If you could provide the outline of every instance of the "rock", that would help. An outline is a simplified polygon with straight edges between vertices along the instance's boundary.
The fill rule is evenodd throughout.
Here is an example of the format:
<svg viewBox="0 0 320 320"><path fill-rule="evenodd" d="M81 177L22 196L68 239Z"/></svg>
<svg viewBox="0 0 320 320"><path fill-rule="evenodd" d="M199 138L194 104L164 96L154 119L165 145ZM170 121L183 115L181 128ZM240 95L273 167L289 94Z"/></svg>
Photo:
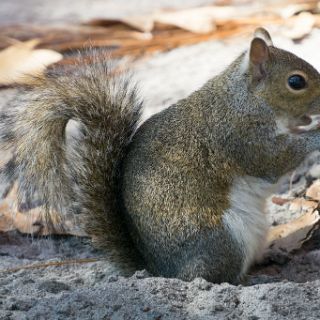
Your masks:
<svg viewBox="0 0 320 320"><path fill-rule="evenodd" d="M116 275L112 275L108 277L108 282L114 282L118 281L118 276Z"/></svg>
<svg viewBox="0 0 320 320"><path fill-rule="evenodd" d="M136 271L134 275L135 278L136 276L136 279L143 279L148 277L151 275L145 270L138 270L140 271Z"/></svg>
<svg viewBox="0 0 320 320"><path fill-rule="evenodd" d="M193 284L199 289L202 290L210 290L211 286L212 288L212 283L209 282L202 278L197 278L193 280L192 283Z"/></svg>
<svg viewBox="0 0 320 320"><path fill-rule="evenodd" d="M48 280L43 282L38 286L39 291L40 290L44 290L47 292L56 294L61 292L62 291L66 291L70 290L70 286L62 282L61 282L54 280Z"/></svg>

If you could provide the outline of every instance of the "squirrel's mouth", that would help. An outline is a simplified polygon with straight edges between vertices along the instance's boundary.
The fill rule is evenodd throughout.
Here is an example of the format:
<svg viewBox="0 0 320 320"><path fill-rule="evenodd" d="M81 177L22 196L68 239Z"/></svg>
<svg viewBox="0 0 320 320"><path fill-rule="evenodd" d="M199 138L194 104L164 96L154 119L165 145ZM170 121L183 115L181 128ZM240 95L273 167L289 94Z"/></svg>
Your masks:
<svg viewBox="0 0 320 320"><path fill-rule="evenodd" d="M298 123L293 127L291 129L292 132L295 133L301 133L316 130L320 129L320 114L305 114L300 118Z"/></svg>

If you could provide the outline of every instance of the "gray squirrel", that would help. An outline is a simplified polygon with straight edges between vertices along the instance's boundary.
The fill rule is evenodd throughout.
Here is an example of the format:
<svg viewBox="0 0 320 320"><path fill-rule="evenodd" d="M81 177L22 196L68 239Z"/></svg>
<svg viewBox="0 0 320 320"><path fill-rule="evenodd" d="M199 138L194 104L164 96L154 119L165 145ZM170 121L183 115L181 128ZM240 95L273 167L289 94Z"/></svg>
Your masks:
<svg viewBox="0 0 320 320"><path fill-rule="evenodd" d="M255 33L249 49L243 53L221 73L213 78L192 94L150 118L139 127L142 104L132 78L115 74L107 61L94 61L89 64L78 64L73 72L53 71L31 88L27 88L13 106L2 111L0 118L0 135L2 147L14 148L14 158L3 168L2 179L18 179L20 199L26 193L30 196L36 195L44 203L49 215L51 210L79 212L86 217L85 229L98 247L103 248L112 260L130 270L144 267L156 276L175 277L188 281L198 277L217 283L225 282L238 283L264 247L268 226L263 208L265 200L281 176L296 167L311 152L320 149L320 133L316 130L298 133L294 130L299 124L302 116L320 112L320 75L311 65L293 54L273 46L271 38L266 30L259 28ZM67 143L66 126L71 119L78 124L78 134L73 144Z"/></svg>

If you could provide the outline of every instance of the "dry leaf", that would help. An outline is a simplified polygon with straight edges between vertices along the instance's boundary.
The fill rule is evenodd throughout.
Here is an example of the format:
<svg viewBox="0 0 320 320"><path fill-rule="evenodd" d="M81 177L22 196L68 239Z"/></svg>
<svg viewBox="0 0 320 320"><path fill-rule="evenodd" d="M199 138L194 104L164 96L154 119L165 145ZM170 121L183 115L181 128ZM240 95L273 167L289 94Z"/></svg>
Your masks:
<svg viewBox="0 0 320 320"><path fill-rule="evenodd" d="M110 55L116 58L128 55L138 57L158 52L170 50L180 46L191 45L205 41L219 39L226 39L227 37L252 34L252 30L263 22L264 25L287 25L288 21L281 17L279 10L288 5L288 1L271 6L266 4L250 2L246 5L232 6L212 6L200 7L177 11L163 11L152 14L121 19L93 19L85 25L70 25L62 27L54 27L29 25L9 26L0 28L0 38L23 40L37 38L41 39L38 47L51 49L59 52L72 51L78 49L82 50L86 47L102 47L110 51ZM313 10L316 6L316 1L307 0L308 7L304 4L304 10ZM74 59L71 55L60 63L67 64L74 63ZM290 3L299 3L292 12L302 8L301 1L290 0ZM4 48L8 44L0 41L0 48ZM288 18L295 21L296 16Z"/></svg>
<svg viewBox="0 0 320 320"><path fill-rule="evenodd" d="M79 236L86 236L81 227L82 224L81 217L77 217L73 216L68 218L61 219L60 213L53 212L50 217L53 224L52 226L48 226L45 222L44 215L44 210L41 206L29 210L25 212L21 212L17 209L16 205L17 193L16 195L17 187L15 184L5 199L1 200L0 205L0 232L6 232L16 230L22 233L29 234L43 235L56 234L67 234Z"/></svg>
<svg viewBox="0 0 320 320"><path fill-rule="evenodd" d="M306 196L315 200L320 201L320 180L315 180L312 185L308 188L306 192Z"/></svg>
<svg viewBox="0 0 320 320"><path fill-rule="evenodd" d="M121 23L122 23L126 24L134 29L136 29L140 31L148 33L152 31L154 27L154 21L153 16L136 16L134 17L126 18L118 21Z"/></svg>
<svg viewBox="0 0 320 320"><path fill-rule="evenodd" d="M310 239L315 230L319 229L320 218L319 211L311 209L304 214L300 217L288 223L273 227L269 231L267 238L268 248L274 250L278 250L289 253L300 248L304 242Z"/></svg>
<svg viewBox="0 0 320 320"><path fill-rule="evenodd" d="M302 198L297 198L293 200L292 200L290 204L289 209L291 211L303 213L308 211L312 211L317 208L318 204L316 201L312 201L306 200Z"/></svg>
<svg viewBox="0 0 320 320"><path fill-rule="evenodd" d="M198 8L194 9L172 12L167 12L156 14L154 17L154 22L162 24L171 26L175 26L188 31L196 33L208 33L214 31L216 28L215 21L215 16L213 15L211 10L204 8ZM225 8L219 8L222 9L227 9Z"/></svg>
<svg viewBox="0 0 320 320"><path fill-rule="evenodd" d="M300 40L309 35L313 28L316 22L316 19L313 14L312 14L308 12L303 12L298 15L290 19L288 25L288 29L284 30L283 34L293 40Z"/></svg>
<svg viewBox="0 0 320 320"><path fill-rule="evenodd" d="M102 19L95 19L86 23L89 25L97 25L104 26L113 25L117 23L126 25L143 32L150 32L157 29L157 24L177 27L194 33L205 34L214 31L216 28L216 20L237 19L250 16L250 15L255 14L261 10L261 8L257 6L210 6L206 7L200 7L182 10L172 11L162 11L150 15L138 16L116 20Z"/></svg>
<svg viewBox="0 0 320 320"><path fill-rule="evenodd" d="M277 12L282 18L287 19L295 15L300 12L311 10L313 10L317 8L317 1L310 1L310 3L305 3L291 4L285 5L281 7L275 8L275 12Z"/></svg>
<svg viewBox="0 0 320 320"><path fill-rule="evenodd" d="M8 85L16 83L24 84L30 82L31 78L30 76L40 75L48 65L57 62L62 59L62 55L54 51L45 49L34 49L40 41L36 39L35 39L24 42L19 42L1 51L0 52L0 85Z"/></svg>

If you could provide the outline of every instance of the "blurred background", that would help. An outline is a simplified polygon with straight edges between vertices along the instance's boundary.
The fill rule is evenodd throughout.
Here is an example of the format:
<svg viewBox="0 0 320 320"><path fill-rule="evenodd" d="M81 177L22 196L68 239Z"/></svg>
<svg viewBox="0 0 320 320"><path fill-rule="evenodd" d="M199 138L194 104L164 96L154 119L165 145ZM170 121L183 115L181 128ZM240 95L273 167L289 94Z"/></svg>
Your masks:
<svg viewBox="0 0 320 320"><path fill-rule="evenodd" d="M0 87L9 87L29 82L25 74L40 74L48 66L74 64L75 52L82 51L89 46L109 52L112 58L124 58L130 61L133 68L144 69L145 72L152 72L153 76L146 81L144 73L137 72L138 80L144 82L141 88L149 104L145 111L145 118L189 93L210 77L221 70L240 52L246 48L254 29L259 26L267 27L275 40L275 44L299 54L316 66L320 66L316 54L319 43L320 10L319 1L309 0L267 0L263 1L241 0L222 0L218 1L194 0L162 0L158 1L144 0L76 0L64 1L24 0L2 0L0 8Z"/></svg>

